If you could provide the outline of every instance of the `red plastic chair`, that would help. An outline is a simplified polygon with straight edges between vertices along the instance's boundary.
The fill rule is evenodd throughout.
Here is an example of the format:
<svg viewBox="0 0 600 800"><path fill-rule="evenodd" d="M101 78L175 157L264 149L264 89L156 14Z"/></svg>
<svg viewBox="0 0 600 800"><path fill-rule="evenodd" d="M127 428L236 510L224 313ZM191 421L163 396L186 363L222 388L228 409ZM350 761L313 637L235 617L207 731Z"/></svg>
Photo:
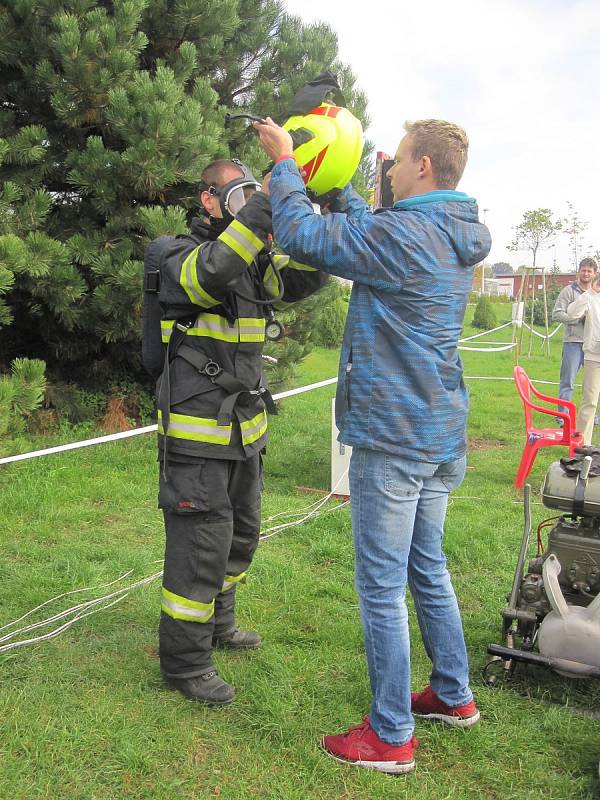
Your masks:
<svg viewBox="0 0 600 800"><path fill-rule="evenodd" d="M575 447L583 446L584 442L583 434L575 429L576 421L576 407L572 402L544 395L536 390L524 369L520 366L516 366L513 373L516 386L524 405L526 436L525 445L515 481L515 487L521 488L530 472L539 448L548 446L560 445L569 447L569 455L573 455ZM541 428L534 427L532 423L532 409L563 420L563 427ZM534 403L531 398L532 394L537 398L551 404L557 408L547 408ZM568 410L564 412L558 410L559 405L564 407Z"/></svg>

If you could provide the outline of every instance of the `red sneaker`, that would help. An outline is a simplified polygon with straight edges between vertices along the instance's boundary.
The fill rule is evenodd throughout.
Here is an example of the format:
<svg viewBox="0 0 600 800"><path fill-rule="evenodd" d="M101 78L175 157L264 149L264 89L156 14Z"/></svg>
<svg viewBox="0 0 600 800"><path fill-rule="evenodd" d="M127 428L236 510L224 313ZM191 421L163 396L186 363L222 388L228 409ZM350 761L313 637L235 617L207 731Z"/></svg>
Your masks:
<svg viewBox="0 0 600 800"><path fill-rule="evenodd" d="M339 761L352 764L356 766L374 769L385 773L400 774L407 773L415 768L414 752L418 744L417 739L413 738L402 745L393 745L382 741L371 727L368 717L365 717L362 724L351 728L346 733L330 736L324 736L321 742L321 746L327 754Z"/></svg>
<svg viewBox="0 0 600 800"><path fill-rule="evenodd" d="M411 710L415 716L442 721L450 725L460 727L469 727L477 723L480 718L480 713L473 701L461 706L451 707L440 700L429 684L421 693L411 693Z"/></svg>

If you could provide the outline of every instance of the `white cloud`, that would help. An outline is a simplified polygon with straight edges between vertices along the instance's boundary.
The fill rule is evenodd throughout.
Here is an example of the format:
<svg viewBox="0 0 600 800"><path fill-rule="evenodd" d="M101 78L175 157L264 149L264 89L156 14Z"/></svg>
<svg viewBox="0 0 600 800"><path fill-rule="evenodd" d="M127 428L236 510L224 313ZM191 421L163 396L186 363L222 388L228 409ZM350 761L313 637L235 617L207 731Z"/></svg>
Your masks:
<svg viewBox="0 0 600 800"><path fill-rule="evenodd" d="M470 160L460 188L476 196L481 208L488 208L487 219L494 240L490 261L527 262L527 255L506 252L513 230L527 209L549 207L558 215L566 215L568 199L590 225L583 235L584 251L600 248L600 220L597 215L596 188L600 182L598 80L600 73L600 4L595 0L576 2L557 0L492 1L456 0L452 3L436 0L406 3L375 0L358 6L339 0L285 0L286 9L307 21L324 20L337 32L341 60L350 64L367 96L372 123L367 133L377 149L393 153L401 137L403 120L430 117L446 118L464 125L471 139ZM566 237L559 238L556 250L559 263L565 270L573 264ZM541 255L550 264L554 250Z"/></svg>

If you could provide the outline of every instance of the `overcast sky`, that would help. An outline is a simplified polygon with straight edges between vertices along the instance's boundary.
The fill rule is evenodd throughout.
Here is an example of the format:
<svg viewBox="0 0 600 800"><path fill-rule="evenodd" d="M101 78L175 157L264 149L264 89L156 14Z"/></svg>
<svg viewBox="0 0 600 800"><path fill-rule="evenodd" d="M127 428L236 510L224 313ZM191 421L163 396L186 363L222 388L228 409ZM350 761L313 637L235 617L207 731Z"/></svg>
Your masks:
<svg viewBox="0 0 600 800"><path fill-rule="evenodd" d="M600 0L509 0L501 1L469 0L419 0L411 2L376 0L360 4L342 0L284 0L287 10L308 22L324 20L338 33L340 59L352 66L358 85L368 96L371 125L366 134L378 150L394 154L406 119L444 118L462 125L470 137L469 162L459 188L476 197L492 233L493 243L488 262L530 263L531 255L506 251L525 210L546 207L562 218L568 214L568 200L589 224L583 235L578 259L600 248L600 212L597 196L600 177ZM555 256L561 270L572 269L573 258L566 235L558 236L556 246L538 254L538 262L550 266Z"/></svg>

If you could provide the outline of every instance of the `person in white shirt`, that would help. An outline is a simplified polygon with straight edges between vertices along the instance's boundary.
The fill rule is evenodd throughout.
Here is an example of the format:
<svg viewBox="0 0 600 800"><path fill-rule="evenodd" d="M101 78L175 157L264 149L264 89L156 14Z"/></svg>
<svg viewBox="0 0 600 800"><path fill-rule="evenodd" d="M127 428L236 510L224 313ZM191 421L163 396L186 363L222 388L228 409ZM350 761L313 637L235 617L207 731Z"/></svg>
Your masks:
<svg viewBox="0 0 600 800"><path fill-rule="evenodd" d="M571 323L585 316L583 339L584 369L582 397L577 418L577 427L584 435L585 445L591 444L596 409L600 395L600 275L595 275L591 288L579 295L567 308L567 314Z"/></svg>

